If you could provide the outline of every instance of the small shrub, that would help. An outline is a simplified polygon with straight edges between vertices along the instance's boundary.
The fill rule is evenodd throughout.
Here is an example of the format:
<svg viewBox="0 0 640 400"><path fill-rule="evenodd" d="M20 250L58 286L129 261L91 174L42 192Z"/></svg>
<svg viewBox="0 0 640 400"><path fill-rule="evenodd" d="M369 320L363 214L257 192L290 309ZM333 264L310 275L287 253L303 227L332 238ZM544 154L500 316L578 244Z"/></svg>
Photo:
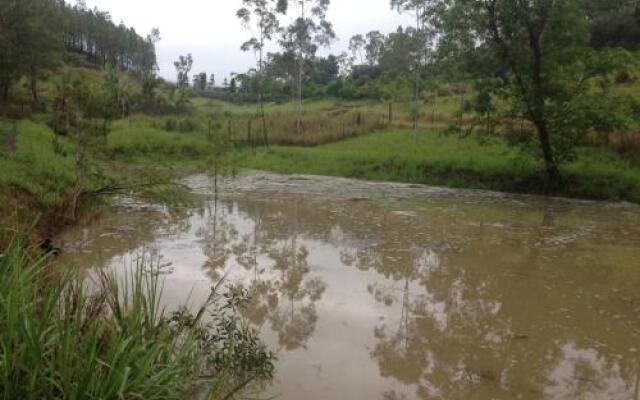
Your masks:
<svg viewBox="0 0 640 400"><path fill-rule="evenodd" d="M197 130L198 126L196 122L191 119L187 118L179 121L178 126L178 130L182 133L193 132Z"/></svg>
<svg viewBox="0 0 640 400"><path fill-rule="evenodd" d="M163 129L169 132L173 132L177 130L178 124L176 120L172 118L167 118L165 121Z"/></svg>
<svg viewBox="0 0 640 400"><path fill-rule="evenodd" d="M627 70L623 70L618 72L615 76L614 80L616 84L629 84L635 82L637 79L633 73L631 71Z"/></svg>

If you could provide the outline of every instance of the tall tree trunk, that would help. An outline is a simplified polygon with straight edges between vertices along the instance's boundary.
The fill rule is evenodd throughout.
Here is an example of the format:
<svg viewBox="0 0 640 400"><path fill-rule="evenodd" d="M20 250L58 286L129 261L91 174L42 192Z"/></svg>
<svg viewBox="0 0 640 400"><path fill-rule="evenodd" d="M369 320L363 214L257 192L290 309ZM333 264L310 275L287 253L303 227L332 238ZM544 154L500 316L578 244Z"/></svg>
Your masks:
<svg viewBox="0 0 640 400"><path fill-rule="evenodd" d="M418 51L416 56L415 87L414 102L415 100L414 109L414 119L413 123L414 127L414 139L416 146L418 142L419 115L419 111L420 105L419 101L420 93L420 67L421 61L420 59L422 51ZM418 41L421 41L421 33L422 31L420 18L421 16L419 7L416 7L416 27L417 37Z"/></svg>
<svg viewBox="0 0 640 400"><path fill-rule="evenodd" d="M529 25L530 46L533 53L533 96L532 103L529 107L532 119L536 126L548 177L552 185L556 185L561 180L561 174L554 155L553 147L551 143L550 134L545 117L543 91L542 62L542 52L540 40L542 29L535 29Z"/></svg>
<svg viewBox="0 0 640 400"><path fill-rule="evenodd" d="M5 82L1 85L2 93L2 103L5 104L8 102L9 94L9 84Z"/></svg>
<svg viewBox="0 0 640 400"><path fill-rule="evenodd" d="M545 164L547 175L552 184L557 184L561 178L561 174L555 159L548 129L544 119L538 119L534 121L537 130L538 137L541 147Z"/></svg>
<svg viewBox="0 0 640 400"><path fill-rule="evenodd" d="M302 123L301 119L302 117L302 109L303 87L302 89L303 81L303 71L304 67L303 46L302 37L299 44L299 54L298 77L298 99L297 110L296 133L301 133ZM301 17L304 22L305 16L305 0L300 0L301 10Z"/></svg>
<svg viewBox="0 0 640 400"><path fill-rule="evenodd" d="M264 89L263 84L263 51L264 41L263 41L259 52L258 85L258 91L259 113L261 118L262 124L262 132L265 146L269 145L267 130L266 117L264 103L263 93Z"/></svg>
<svg viewBox="0 0 640 400"><path fill-rule="evenodd" d="M542 63L542 51L540 39L547 22L546 17L541 20L538 25L534 26L531 21L527 19L527 27L529 39L529 44L533 57L533 89L529 90L518 70L518 65L509 47L501 35L496 14L496 4L494 0L484 4L489 15L489 28L495 41L501 48L519 87L521 94L526 105L529 119L536 127L548 177L553 186L561 181L561 174L556 161L548 127L545 118L543 90Z"/></svg>
<svg viewBox="0 0 640 400"><path fill-rule="evenodd" d="M297 97L296 102L297 100L296 110L297 114L296 127L296 133L300 133L301 129L302 121L301 122L302 114L302 105L303 89L302 89L303 61L302 51L300 51L299 60L299 66L297 84Z"/></svg>
<svg viewBox="0 0 640 400"><path fill-rule="evenodd" d="M36 103L39 101L37 87L37 71L36 67L32 66L30 69L30 83L32 98L33 102Z"/></svg>

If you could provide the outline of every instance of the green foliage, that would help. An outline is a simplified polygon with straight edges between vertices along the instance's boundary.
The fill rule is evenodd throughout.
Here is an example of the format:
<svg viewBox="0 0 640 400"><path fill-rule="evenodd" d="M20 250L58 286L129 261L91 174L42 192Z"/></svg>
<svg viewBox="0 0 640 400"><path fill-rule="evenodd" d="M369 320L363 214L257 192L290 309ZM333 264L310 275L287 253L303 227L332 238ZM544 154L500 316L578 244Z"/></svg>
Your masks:
<svg viewBox="0 0 640 400"><path fill-rule="evenodd" d="M201 375L210 377L203 385L210 388L211 398L228 398L243 382L256 377L269 377L272 370L272 356L256 338L256 332L243 327L238 310L246 301L242 292L217 293L218 287L213 288L211 297L197 313L193 314L185 309L166 316L160 306L161 294L160 268L140 263L124 279L98 272L98 284L89 289L84 281L74 279L70 272L61 277L51 274L46 261L28 259L20 241L15 241L3 251L0 260L0 349L0 397L9 399L28 398L69 399L101 398L181 399ZM209 310L215 319L209 324L203 323L203 316Z"/></svg>
<svg viewBox="0 0 640 400"><path fill-rule="evenodd" d="M628 128L630 120L624 114L629 115L630 106L619 107L629 102L615 98L608 91L608 75L628 65L629 56L621 51L599 51L588 48L589 28L582 1L577 0L554 2L539 1L529 2L517 2L502 0L480 3L467 0L456 0L439 15L443 32L448 37L444 41L457 49L459 53L468 52L470 42L486 50L493 58L486 58L494 68L498 67L493 59L500 61L509 70L495 70L501 77L493 92L500 95L508 106L506 117L527 119L536 129L537 153L545 162L549 179L556 182L559 178L558 164L573 159L576 147L591 129L605 129L604 133ZM485 104L489 94L483 94Z"/></svg>
<svg viewBox="0 0 640 400"><path fill-rule="evenodd" d="M591 45L596 48L621 47L632 50L637 50L640 44L640 10L636 1L630 0L585 0L584 5L591 22L590 26L591 34Z"/></svg>

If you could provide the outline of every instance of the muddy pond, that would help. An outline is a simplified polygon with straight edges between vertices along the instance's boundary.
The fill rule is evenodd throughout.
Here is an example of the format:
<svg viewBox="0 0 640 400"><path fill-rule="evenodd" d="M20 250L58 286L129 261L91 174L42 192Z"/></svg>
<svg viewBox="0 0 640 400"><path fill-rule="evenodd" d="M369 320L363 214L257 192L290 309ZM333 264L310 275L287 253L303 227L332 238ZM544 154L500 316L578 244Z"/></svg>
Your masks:
<svg viewBox="0 0 640 400"><path fill-rule="evenodd" d="M129 268L134 259L145 253L167 266L164 302L169 306L206 298L212 284L222 277L250 288L254 296L248 317L278 356L276 379L263 396L286 400L515 399L640 399L640 207L635 205L576 201L331 178L248 173L225 181L216 200L210 178L196 175L184 181L203 201L191 208L168 208L122 199L93 224L73 229L62 237L66 261L88 268Z"/></svg>

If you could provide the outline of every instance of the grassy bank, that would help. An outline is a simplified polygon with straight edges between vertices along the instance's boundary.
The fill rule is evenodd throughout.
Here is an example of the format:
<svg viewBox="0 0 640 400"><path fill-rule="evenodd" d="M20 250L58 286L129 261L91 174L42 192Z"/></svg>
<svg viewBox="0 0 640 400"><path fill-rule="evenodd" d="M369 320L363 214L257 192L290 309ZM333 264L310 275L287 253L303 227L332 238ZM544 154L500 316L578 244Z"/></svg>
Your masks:
<svg viewBox="0 0 640 400"><path fill-rule="evenodd" d="M185 189L171 183L178 177L193 171L201 171L207 167L210 155L216 153L213 145L202 134L173 132L154 127L153 120L148 118L135 118L112 123L107 139L98 135L84 138L56 136L46 124L27 120L0 122L0 246L5 246L16 232L26 232L37 218L36 239L52 237L67 225L75 222L83 215L90 215L98 210L94 206L109 198L102 195L126 191L149 199L170 202L177 202L188 196ZM82 148L79 144L80 139L85 143Z"/></svg>
<svg viewBox="0 0 640 400"><path fill-rule="evenodd" d="M0 123L1 138L0 145L5 145L0 154L0 224L4 229L0 230L0 245L6 245L8 238L18 232L24 232L40 214L39 228L48 233L54 220L56 225L64 225L69 216L67 212L73 199L77 181L74 153L75 146L68 139L60 138L56 141L53 133L45 126L34 122L24 121ZM53 149L58 146L58 153ZM12 145L6 145L10 140Z"/></svg>
<svg viewBox="0 0 640 400"><path fill-rule="evenodd" d="M183 310L166 316L160 308L161 284L158 273L143 273L149 266L140 264L131 275L120 280L112 276L100 275L91 291L87 290L82 280L76 280L73 275L51 270L45 260L32 260L27 256L23 241L14 241L0 256L0 370L0 399L182 399L197 383L209 388L206 399L227 399L249 380L271 374L272 367L270 355L252 331L238 329L236 304L241 304L243 299L231 294L228 302L217 303L220 294L213 293L209 302L193 314ZM216 318L217 323L204 323L209 310Z"/></svg>
<svg viewBox="0 0 640 400"><path fill-rule="evenodd" d="M254 154L248 151L242 159L242 166L246 168L267 170L285 173L298 173L350 177L377 180L406 182L464 188L486 189L519 193L550 194L582 198L623 200L640 202L640 169L633 167L609 150L590 148L579 149L577 160L563 167L564 181L561 187L551 190L543 178L542 166L531 157L523 154L499 141L482 142L474 137L461 138L432 132L422 132L416 144L413 132L406 130L391 130L312 148L290 147L274 147L259 150Z"/></svg>

